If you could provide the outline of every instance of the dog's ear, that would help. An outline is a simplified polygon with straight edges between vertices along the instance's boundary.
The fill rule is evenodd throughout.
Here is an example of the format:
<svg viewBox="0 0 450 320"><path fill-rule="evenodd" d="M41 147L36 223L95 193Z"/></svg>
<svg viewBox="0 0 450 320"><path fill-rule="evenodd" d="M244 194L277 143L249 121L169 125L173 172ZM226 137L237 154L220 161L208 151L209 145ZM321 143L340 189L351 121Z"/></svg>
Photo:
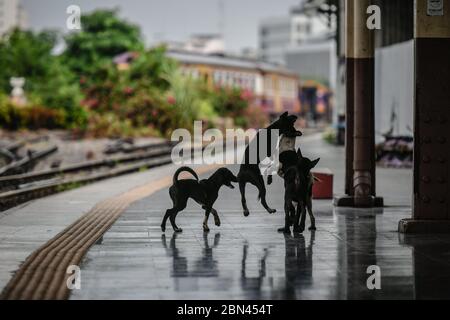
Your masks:
<svg viewBox="0 0 450 320"><path fill-rule="evenodd" d="M302 153L300 148L297 149L297 154L298 158L303 158Z"/></svg>
<svg viewBox="0 0 450 320"><path fill-rule="evenodd" d="M320 158L317 159L311 162L310 167L311 169L315 167L318 163L320 160Z"/></svg>
<svg viewBox="0 0 450 320"><path fill-rule="evenodd" d="M294 115L289 115L287 118L289 122L293 124L297 121L298 117Z"/></svg>
<svg viewBox="0 0 450 320"><path fill-rule="evenodd" d="M285 118L288 116L288 112L283 113L280 117L280 119Z"/></svg>

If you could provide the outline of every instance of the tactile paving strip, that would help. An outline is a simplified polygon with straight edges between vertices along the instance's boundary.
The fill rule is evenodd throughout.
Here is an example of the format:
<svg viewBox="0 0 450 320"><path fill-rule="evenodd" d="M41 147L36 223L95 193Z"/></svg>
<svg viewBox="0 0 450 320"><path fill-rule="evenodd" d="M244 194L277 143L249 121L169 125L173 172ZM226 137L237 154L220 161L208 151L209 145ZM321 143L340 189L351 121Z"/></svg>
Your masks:
<svg viewBox="0 0 450 320"><path fill-rule="evenodd" d="M150 195L163 188L170 186L172 182L172 176L168 176L133 189L118 196L100 202L86 214L65 229L29 256L2 292L1 299L47 300L58 299L67 299L71 293L67 286L67 280L70 275L65 272L70 265L79 265L89 249L112 225L130 204ZM200 175L219 167L216 165L195 167L196 172Z"/></svg>

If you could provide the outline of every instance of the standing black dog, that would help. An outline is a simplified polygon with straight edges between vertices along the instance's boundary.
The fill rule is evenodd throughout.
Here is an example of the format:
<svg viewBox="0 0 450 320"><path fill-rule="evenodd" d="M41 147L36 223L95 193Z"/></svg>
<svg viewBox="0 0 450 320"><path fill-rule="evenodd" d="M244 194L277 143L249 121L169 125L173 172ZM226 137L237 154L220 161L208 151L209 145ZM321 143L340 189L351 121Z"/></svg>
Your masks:
<svg viewBox="0 0 450 320"><path fill-rule="evenodd" d="M299 148L297 152L293 151L289 151L283 152L280 156L280 161L283 165L284 177L285 193L284 197L285 202L284 206L285 214L285 226L277 230L286 233L290 233L290 226L294 224L293 231L296 233L302 233L305 228L306 210L308 210L311 222L310 230L315 230L315 219L312 210L312 189L315 179L311 171L319 162L320 158L313 161L303 156ZM295 202L298 208L293 207Z"/></svg>
<svg viewBox="0 0 450 320"><path fill-rule="evenodd" d="M216 226L220 226L220 220L217 211L212 207L217 199L220 188L224 185L234 190L234 186L230 182L238 182L238 180L234 174L227 168L220 168L208 179L199 180L198 176L194 170L188 167L180 167L175 173L173 177L173 184L168 191L173 202L173 208L167 210L163 219L161 226L162 231L165 232L166 224L168 218L175 232L182 232L182 229L177 226L175 221L178 213L186 208L187 202L190 197L202 206L205 211L205 217L203 223L203 229L205 232L209 231L208 223L209 213L213 214ZM191 173L196 179L190 179L178 180L178 175L184 171Z"/></svg>
<svg viewBox="0 0 450 320"><path fill-rule="evenodd" d="M245 151L244 160L240 167L238 175L239 185L244 216L249 216L249 211L246 203L245 190L246 184L250 183L257 187L259 192L259 197L264 208L270 213L276 212L276 210L269 207L266 201L266 189L263 177L260 170L259 165L261 161L268 157L270 158L276 149L277 141L271 137L275 133L271 130L278 130L278 135L289 134L293 134L296 132L294 125L298 117L287 113L282 114L279 119L266 128L266 134L264 137L259 131L254 139L250 142ZM253 151L258 153L256 155L250 154L252 150ZM261 152L264 146L266 152Z"/></svg>

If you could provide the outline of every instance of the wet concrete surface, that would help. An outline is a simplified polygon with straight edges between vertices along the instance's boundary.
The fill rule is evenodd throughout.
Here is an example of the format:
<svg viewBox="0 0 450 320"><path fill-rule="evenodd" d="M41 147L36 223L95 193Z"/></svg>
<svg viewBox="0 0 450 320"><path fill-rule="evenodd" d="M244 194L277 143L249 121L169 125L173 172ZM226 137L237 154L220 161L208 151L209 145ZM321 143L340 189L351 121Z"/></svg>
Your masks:
<svg viewBox="0 0 450 320"><path fill-rule="evenodd" d="M223 188L216 206L223 224L219 227L214 226L212 217L209 224L211 230L208 234L202 231L203 211L193 200L177 219L177 224L185 230L179 234L174 234L169 224L165 234L160 231L161 218L170 204L167 188L132 205L95 246L90 249L81 267L81 289L72 291L71 299L411 299L450 298L450 235L403 236L396 232L399 219L410 217L411 171L405 170L379 169L378 174L378 193L385 197L386 208L379 209L334 209L330 200L317 200L313 203L318 230L314 232L306 231L300 235L284 235L276 231L283 223L283 187L280 179L275 179L273 185L268 187L268 204L278 210L276 214L269 215L257 201L256 187L247 187L247 200L251 214L248 218L242 215L239 191ZM322 157L321 166L331 168L335 173L335 192L339 193L343 186L343 149L326 145L319 138L304 141L304 153ZM380 268L381 289L369 290L367 268L374 265ZM238 167L230 167L235 173Z"/></svg>

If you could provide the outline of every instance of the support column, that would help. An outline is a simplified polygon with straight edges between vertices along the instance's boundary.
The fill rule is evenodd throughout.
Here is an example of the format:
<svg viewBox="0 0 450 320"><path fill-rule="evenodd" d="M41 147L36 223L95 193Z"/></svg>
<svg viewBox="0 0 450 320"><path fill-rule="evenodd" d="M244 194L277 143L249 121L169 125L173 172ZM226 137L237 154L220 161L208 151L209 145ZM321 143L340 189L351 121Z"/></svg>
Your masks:
<svg viewBox="0 0 450 320"><path fill-rule="evenodd" d="M345 159L346 163L345 180L345 194L351 196L354 194L353 185L353 177L354 173L353 168L354 146L353 142L354 128L354 59L353 44L354 44L351 30L353 30L354 23L353 14L353 1L345 0L345 7L346 12L345 19L345 28L347 36L345 42L346 75L346 122L345 153L346 157Z"/></svg>
<svg viewBox="0 0 450 320"><path fill-rule="evenodd" d="M367 9L371 4L371 0L346 0L345 4L346 18L346 50L347 70L346 125L346 178L345 187L347 196L335 199L335 205L340 206L370 207L383 206L383 199L375 197L375 149L374 126L374 31L367 28L366 22L368 17Z"/></svg>
<svg viewBox="0 0 450 320"><path fill-rule="evenodd" d="M443 0L443 10L430 11L429 0L415 0L415 24L415 95L414 118L414 178L413 211L412 219L404 219L399 222L399 232L408 233L431 233L450 232L450 212L449 208L450 198L449 176L450 168L450 11L450 2Z"/></svg>
<svg viewBox="0 0 450 320"><path fill-rule="evenodd" d="M354 146L353 169L354 206L361 207L371 207L374 205L373 190L374 178L373 173L373 161L374 137L373 127L374 117L374 32L366 27L367 15L367 9L370 4L371 0L355 0L354 4L354 78Z"/></svg>

